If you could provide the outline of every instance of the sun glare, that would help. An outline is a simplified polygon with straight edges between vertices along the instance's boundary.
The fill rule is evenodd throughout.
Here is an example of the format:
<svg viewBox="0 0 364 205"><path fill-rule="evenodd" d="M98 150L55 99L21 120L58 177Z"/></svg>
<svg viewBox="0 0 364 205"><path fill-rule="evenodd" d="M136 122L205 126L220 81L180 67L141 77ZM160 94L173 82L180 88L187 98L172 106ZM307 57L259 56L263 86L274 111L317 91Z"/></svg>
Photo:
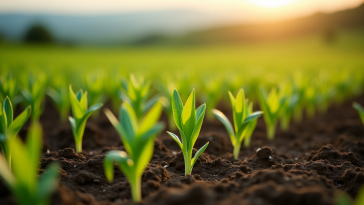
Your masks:
<svg viewBox="0 0 364 205"><path fill-rule="evenodd" d="M283 6L292 2L296 0L248 0L251 2L258 5L266 7L271 7L271 8Z"/></svg>

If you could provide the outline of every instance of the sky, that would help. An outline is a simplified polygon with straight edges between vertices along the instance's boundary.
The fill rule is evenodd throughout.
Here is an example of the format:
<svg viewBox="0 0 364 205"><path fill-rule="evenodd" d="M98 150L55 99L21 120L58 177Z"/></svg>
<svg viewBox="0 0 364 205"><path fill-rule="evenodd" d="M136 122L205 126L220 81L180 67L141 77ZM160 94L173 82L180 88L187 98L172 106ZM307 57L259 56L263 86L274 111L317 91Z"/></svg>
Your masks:
<svg viewBox="0 0 364 205"><path fill-rule="evenodd" d="M364 0L131 0L77 0L73 1L63 0L0 0L0 13L26 13L49 14L63 14L84 15L125 13L147 11L172 10L190 10L215 14L230 21L249 22L275 21L304 16L319 12L332 12L349 8L353 8L363 3Z"/></svg>

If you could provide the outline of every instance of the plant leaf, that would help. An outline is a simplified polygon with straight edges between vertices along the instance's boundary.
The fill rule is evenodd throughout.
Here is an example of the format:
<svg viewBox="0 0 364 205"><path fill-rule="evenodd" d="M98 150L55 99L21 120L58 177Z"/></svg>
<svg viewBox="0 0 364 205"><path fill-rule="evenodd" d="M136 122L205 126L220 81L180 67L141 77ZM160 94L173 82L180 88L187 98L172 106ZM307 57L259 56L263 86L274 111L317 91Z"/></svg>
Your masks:
<svg viewBox="0 0 364 205"><path fill-rule="evenodd" d="M1 153L0 156L0 176L10 189L15 189L16 180L13 175L10 169L9 168L7 163L3 155Z"/></svg>
<svg viewBox="0 0 364 205"><path fill-rule="evenodd" d="M132 157L133 153L131 148L134 144L135 139L134 136L130 136L124 129L123 127L117 119L109 109L105 109L104 112L105 114L108 118L111 123L117 131L119 134L126 150Z"/></svg>
<svg viewBox="0 0 364 205"><path fill-rule="evenodd" d="M178 137L178 136L171 132L167 131L167 132L175 141L179 146L181 150L182 152L183 150L183 145L179 138Z"/></svg>
<svg viewBox="0 0 364 205"><path fill-rule="evenodd" d="M31 106L29 106L18 116L17 116L10 126L9 129L11 132L13 136L17 134L26 122L27 121L31 114Z"/></svg>
<svg viewBox="0 0 364 205"><path fill-rule="evenodd" d="M241 125L242 124L245 117L244 115L245 113L245 99L244 90L242 89L240 89L235 100L235 105L233 109L234 119L234 125L235 129L238 129ZM238 131L236 130L235 130L236 132Z"/></svg>
<svg viewBox="0 0 364 205"><path fill-rule="evenodd" d="M199 106L196 110L196 122L204 111L205 113L206 105L206 104L203 104Z"/></svg>
<svg viewBox="0 0 364 205"><path fill-rule="evenodd" d="M173 94L172 99L171 98L172 104L173 116L177 127L181 130L182 130L182 116L183 106L182 101L177 91L178 90L174 90Z"/></svg>
<svg viewBox="0 0 364 205"><path fill-rule="evenodd" d="M153 98L146 102L143 108L143 113L147 112L157 101L158 103L158 101L160 98L160 96L157 96ZM149 92L149 89L148 90Z"/></svg>
<svg viewBox="0 0 364 205"><path fill-rule="evenodd" d="M50 164L42 175L41 174L38 181L38 185L37 196L38 201L42 201L43 200L47 197L55 190L58 185L58 179L60 167L61 166L57 163L53 163L51 164Z"/></svg>
<svg viewBox="0 0 364 205"><path fill-rule="evenodd" d="M104 168L105 176L108 182L110 183L113 181L114 173L114 161L116 161L119 165L128 179L130 178L131 173L129 172L128 163L129 158L127 157L127 153L123 151L112 150L112 151L107 152L105 157L104 160Z"/></svg>
<svg viewBox="0 0 364 205"><path fill-rule="evenodd" d="M69 91L70 102L72 109L73 116L75 120L76 121L77 121L83 117L84 113L80 103L78 99L74 93L70 84Z"/></svg>
<svg viewBox="0 0 364 205"><path fill-rule="evenodd" d="M185 106L183 107L182 116L182 127L185 134L189 141L190 137L191 138L193 130L195 126L196 120L195 101L195 94L194 90L193 90L186 102Z"/></svg>
<svg viewBox="0 0 364 205"><path fill-rule="evenodd" d="M205 107L207 106L200 106L203 108L202 112L197 120L197 123L196 121L195 126L191 135L190 141L189 141L188 145L190 146L189 149L190 150L192 150L195 143L197 139L200 132L203 121L203 120L205 113Z"/></svg>
<svg viewBox="0 0 364 205"><path fill-rule="evenodd" d="M230 122L226 116L220 111L215 109L213 109L213 113L217 118L218 119L222 122L226 129L229 135L233 146L235 146L236 143L236 139L234 130Z"/></svg>
<svg viewBox="0 0 364 205"><path fill-rule="evenodd" d="M158 102L154 104L154 105L146 115L141 121L138 132L139 133L141 134L145 132L151 128L152 128L155 123L157 122L160 117L163 107L162 103L160 102Z"/></svg>
<svg viewBox="0 0 364 205"><path fill-rule="evenodd" d="M6 121L6 127L8 127L12 124L13 120L13 110L12 105L8 96L7 96L4 101L3 106L3 114L5 114L6 118L5 117Z"/></svg>
<svg viewBox="0 0 364 205"><path fill-rule="evenodd" d="M194 166L199 156L204 152L207 147L209 143L208 141L206 144L197 151L194 157L193 159L192 157L191 164L191 171Z"/></svg>
<svg viewBox="0 0 364 205"><path fill-rule="evenodd" d="M354 102L353 105L353 107L357 110L362 121L364 124L364 109L361 105L356 102Z"/></svg>
<svg viewBox="0 0 364 205"><path fill-rule="evenodd" d="M119 116L121 126L122 126L128 136L135 138L136 137L137 127L138 129L137 119L136 115L133 109L129 104L124 102L122 105Z"/></svg>

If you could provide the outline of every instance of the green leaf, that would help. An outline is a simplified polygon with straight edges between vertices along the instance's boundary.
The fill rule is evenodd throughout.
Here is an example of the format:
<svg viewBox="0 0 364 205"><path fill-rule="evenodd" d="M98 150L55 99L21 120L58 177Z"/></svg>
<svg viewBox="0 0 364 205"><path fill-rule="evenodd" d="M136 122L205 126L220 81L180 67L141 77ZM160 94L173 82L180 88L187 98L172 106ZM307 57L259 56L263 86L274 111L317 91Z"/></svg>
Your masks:
<svg viewBox="0 0 364 205"><path fill-rule="evenodd" d="M143 113L147 112L156 102L158 102L159 99L160 101L160 96L157 96L153 98L146 102L143 108ZM149 89L148 90L149 92Z"/></svg>
<svg viewBox="0 0 364 205"><path fill-rule="evenodd" d="M163 107L163 106L161 102L157 102L150 110L146 115L141 121L139 128L138 133L141 134L145 132L151 128L158 120L160 117Z"/></svg>
<svg viewBox="0 0 364 205"><path fill-rule="evenodd" d="M84 110L81 106L81 104L76 96L73 91L71 86L70 84L69 91L70 99L70 103L72 108L72 112L75 119L77 121L82 118L84 114L83 110Z"/></svg>
<svg viewBox="0 0 364 205"><path fill-rule="evenodd" d="M120 112L119 117L121 126L122 126L128 136L135 137L138 127L137 122L137 118L135 113L132 107L127 103L123 103Z"/></svg>
<svg viewBox="0 0 364 205"><path fill-rule="evenodd" d="M197 108L196 111L196 122L202 114L203 113L204 113L206 108L206 104L203 104Z"/></svg>
<svg viewBox="0 0 364 205"><path fill-rule="evenodd" d="M131 147L132 146L134 145L134 140L135 140L134 136L128 135L128 134L124 129L123 127L117 119L112 113L109 109L105 109L104 112L107 117L119 134L126 150L130 155L133 155Z"/></svg>
<svg viewBox="0 0 364 205"><path fill-rule="evenodd" d="M174 90L173 95L171 101L172 99L172 104L173 116L177 127L181 130L182 130L182 116L183 106L182 101L177 91L178 90Z"/></svg>
<svg viewBox="0 0 364 205"><path fill-rule="evenodd" d="M206 107L204 103L202 106L199 106L203 108L202 111L202 112L197 120L197 123L196 121L195 126L191 135L191 136L190 140L188 144L189 148L189 150L192 150L195 143L197 139L200 132L202 126L203 120L205 113L205 107Z"/></svg>
<svg viewBox="0 0 364 205"><path fill-rule="evenodd" d="M104 168L105 176L108 182L110 183L113 181L114 171L114 161L116 161L123 170L125 175L129 178L131 173L128 172L129 169L126 167L129 166L127 162L128 162L129 158L127 157L127 153L123 151L112 150L112 151L107 152L105 157L104 160Z"/></svg>
<svg viewBox="0 0 364 205"><path fill-rule="evenodd" d="M26 145L28 154L27 155L28 161L30 161L31 165L27 171L32 172L32 176L36 176L38 172L39 163L40 155L41 157L42 141L42 129L41 125L37 122L34 122L29 129L26 141Z"/></svg>
<svg viewBox="0 0 364 205"><path fill-rule="evenodd" d="M235 101L236 101L232 93L230 91L228 92L232 107L233 111L235 106Z"/></svg>
<svg viewBox="0 0 364 205"><path fill-rule="evenodd" d="M353 107L357 110L362 121L364 124L364 109L361 105L356 102L354 102L353 105Z"/></svg>
<svg viewBox="0 0 364 205"><path fill-rule="evenodd" d="M184 107L183 106L182 117L182 127L185 134L188 139L191 138L193 130L195 126L196 121L195 102L195 94L194 90L193 90L186 103Z"/></svg>
<svg viewBox="0 0 364 205"><path fill-rule="evenodd" d="M247 123L261 116L263 113L262 111L257 111L251 114L247 117L245 118L244 123Z"/></svg>
<svg viewBox="0 0 364 205"><path fill-rule="evenodd" d="M6 118L5 117L6 121L6 126L8 127L12 124L13 120L13 110L12 105L10 101L9 97L6 97L3 104L3 113L5 114Z"/></svg>
<svg viewBox="0 0 364 205"><path fill-rule="evenodd" d="M242 89L240 89L235 100L235 105L233 109L234 125L236 133L237 131L237 130L243 122L243 121L245 117L244 115L245 111L245 99L244 90Z"/></svg>
<svg viewBox="0 0 364 205"><path fill-rule="evenodd" d="M358 192L356 201L355 205L364 205L364 186L361 186L360 190Z"/></svg>
<svg viewBox="0 0 364 205"><path fill-rule="evenodd" d="M183 145L178 137L178 136L171 132L167 131L167 132L175 141L179 146L182 152L183 148Z"/></svg>
<svg viewBox="0 0 364 205"><path fill-rule="evenodd" d="M46 90L48 96L54 101L57 106L60 106L62 102L60 94L54 89L50 87L51 88L47 88L47 92Z"/></svg>
<svg viewBox="0 0 364 205"><path fill-rule="evenodd" d="M58 178L60 169L60 165L57 163L53 163L49 165L43 174L39 177L38 184L37 197L38 201L42 201L43 200L47 197L50 196L53 191L57 188L58 184Z"/></svg>
<svg viewBox="0 0 364 205"><path fill-rule="evenodd" d="M206 144L197 151L194 157L193 159L192 157L191 164L191 171L194 166L199 156L204 152L207 147L209 143L208 141Z"/></svg>
<svg viewBox="0 0 364 205"><path fill-rule="evenodd" d="M84 91L80 90L76 93L76 98L78 102L80 102L82 98L83 94L83 92Z"/></svg>
<svg viewBox="0 0 364 205"><path fill-rule="evenodd" d="M9 168L7 163L5 159L1 153L0 155L0 176L6 184L6 185L12 189L15 189L16 181L16 180L13 175L10 169Z"/></svg>
<svg viewBox="0 0 364 205"><path fill-rule="evenodd" d="M218 119L222 122L226 129L229 135L233 146L235 146L236 142L235 133L233 128L230 122L226 116L220 111L215 109L213 109L213 113L217 118Z"/></svg>
<svg viewBox="0 0 364 205"><path fill-rule="evenodd" d="M17 134L26 122L30 116L31 114L31 106L28 106L20 115L16 117L12 124L10 125L9 130L11 131L12 135L17 135Z"/></svg>

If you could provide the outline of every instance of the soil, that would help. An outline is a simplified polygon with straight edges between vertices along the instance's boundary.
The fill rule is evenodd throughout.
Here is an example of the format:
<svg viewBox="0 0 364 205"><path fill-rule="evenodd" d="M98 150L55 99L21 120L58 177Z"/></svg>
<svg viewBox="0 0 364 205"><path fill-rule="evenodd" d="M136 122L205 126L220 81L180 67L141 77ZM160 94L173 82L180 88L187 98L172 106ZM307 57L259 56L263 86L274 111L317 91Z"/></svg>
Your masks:
<svg viewBox="0 0 364 205"><path fill-rule="evenodd" d="M249 148L242 147L238 161L233 159L232 148L227 132L221 123L216 120L210 122L205 119L200 135L194 147L199 148L209 141L209 146L197 161L191 175L184 177L184 163L182 154L174 140L163 131L155 142L153 158L143 174L142 189L143 201L137 204L154 205L216 205L249 204L254 205L311 204L330 205L335 204L335 197L342 191L355 198L361 185L364 185L364 127L356 110L351 107L352 100L364 105L364 95L341 104L330 107L326 113L319 114L313 119L305 119L300 123L292 123L288 131L282 131L278 128L275 139L271 141L267 141L264 121L260 117ZM59 187L50 199L52 205L103 205L132 204L129 183L115 164L115 177L113 183L107 183L103 169L103 159L107 150L124 150L119 136L102 112L98 117L91 117L87 125L83 141L83 153L75 153L72 131L68 122L60 122L57 112L51 103L47 100L41 122L43 126L44 142L40 174L51 162L58 161L62 167ZM5 186L0 181L0 204L15 204L15 200ZM225 113L232 112L227 106L222 104L217 107ZM29 125L25 125L19 135L24 138ZM161 120L167 121L164 115Z"/></svg>

